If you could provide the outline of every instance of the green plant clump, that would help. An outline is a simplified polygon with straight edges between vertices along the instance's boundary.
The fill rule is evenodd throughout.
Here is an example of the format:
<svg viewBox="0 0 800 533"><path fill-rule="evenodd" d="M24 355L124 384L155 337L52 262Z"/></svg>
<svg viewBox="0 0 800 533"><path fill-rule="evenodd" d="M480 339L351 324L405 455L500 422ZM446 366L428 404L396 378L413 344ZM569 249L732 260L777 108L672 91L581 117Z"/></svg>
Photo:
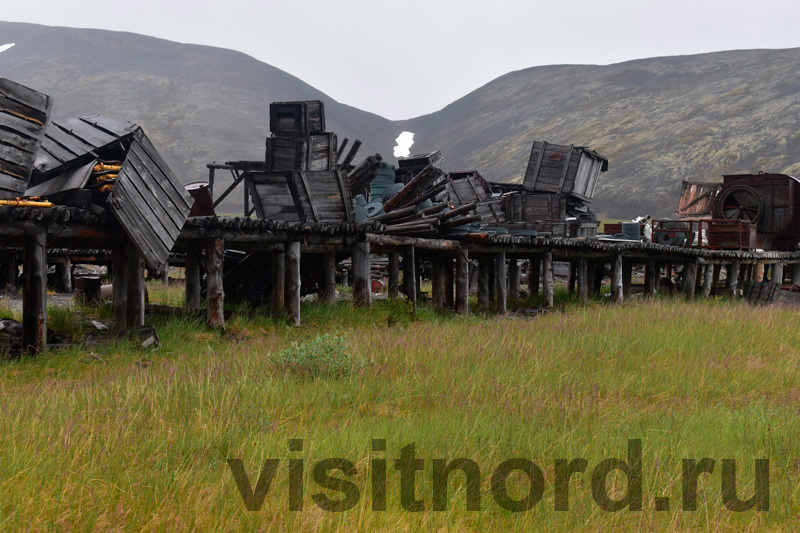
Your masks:
<svg viewBox="0 0 800 533"><path fill-rule="evenodd" d="M316 377L344 377L364 366L364 361L359 357L354 355L348 342L343 336L326 333L301 342L294 342L288 347L278 352L275 356L275 362L277 366L289 372L303 376Z"/></svg>

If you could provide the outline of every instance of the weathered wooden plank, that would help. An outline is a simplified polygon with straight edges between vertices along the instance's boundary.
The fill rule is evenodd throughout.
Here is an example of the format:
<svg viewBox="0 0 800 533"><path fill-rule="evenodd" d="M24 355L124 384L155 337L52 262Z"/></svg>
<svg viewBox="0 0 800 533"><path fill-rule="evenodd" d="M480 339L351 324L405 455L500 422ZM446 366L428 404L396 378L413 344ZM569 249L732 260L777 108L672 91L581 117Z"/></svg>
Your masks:
<svg viewBox="0 0 800 533"><path fill-rule="evenodd" d="M118 138L122 138L132 133L140 127L137 124L100 115L94 115L90 116L81 116L79 119L105 132Z"/></svg>
<svg viewBox="0 0 800 533"><path fill-rule="evenodd" d="M52 122L63 130L68 132L73 136L77 138L84 143L97 148L101 148L113 143L117 140L117 137L109 134L76 117L72 117Z"/></svg>

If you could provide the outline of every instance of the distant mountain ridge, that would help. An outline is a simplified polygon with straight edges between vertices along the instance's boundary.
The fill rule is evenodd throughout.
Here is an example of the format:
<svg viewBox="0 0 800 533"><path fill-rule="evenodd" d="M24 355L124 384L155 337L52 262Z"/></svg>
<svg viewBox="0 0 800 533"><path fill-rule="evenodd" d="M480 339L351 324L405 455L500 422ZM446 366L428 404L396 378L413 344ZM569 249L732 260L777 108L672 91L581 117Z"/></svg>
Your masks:
<svg viewBox="0 0 800 533"><path fill-rule="evenodd" d="M491 181L516 181L522 178L533 139L588 146L609 158L611 170L602 176L593 208L603 215L622 218L647 213L667 217L675 212L681 179L716 180L724 173L768 171L800 174L800 85L795 81L800 49L735 51L689 56L644 59L606 66L574 65L536 67L506 74L434 113L408 120L394 122L336 101L292 75L239 52L206 46L183 44L129 33L0 22L0 44L15 42L16 46L0 54L0 74L50 94L54 99L53 118L99 113L140 123L178 175L186 182L206 179L206 162L263 159L268 126L268 104L277 100L321 99L326 102L327 130L364 143L359 158L378 151L390 162L396 137L404 130L415 132L413 152L441 149L447 170L479 169Z"/></svg>

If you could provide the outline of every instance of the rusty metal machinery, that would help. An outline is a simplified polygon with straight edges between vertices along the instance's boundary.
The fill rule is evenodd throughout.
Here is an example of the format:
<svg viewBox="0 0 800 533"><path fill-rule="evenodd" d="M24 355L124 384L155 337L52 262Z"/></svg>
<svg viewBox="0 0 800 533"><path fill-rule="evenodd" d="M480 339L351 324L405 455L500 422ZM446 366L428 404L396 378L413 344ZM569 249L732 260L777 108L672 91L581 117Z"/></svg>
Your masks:
<svg viewBox="0 0 800 533"><path fill-rule="evenodd" d="M800 242L800 180L792 176L781 174L760 174L724 175L723 184L716 197L713 208L715 218L727 220L749 222L757 225L758 246L767 250L794 250Z"/></svg>

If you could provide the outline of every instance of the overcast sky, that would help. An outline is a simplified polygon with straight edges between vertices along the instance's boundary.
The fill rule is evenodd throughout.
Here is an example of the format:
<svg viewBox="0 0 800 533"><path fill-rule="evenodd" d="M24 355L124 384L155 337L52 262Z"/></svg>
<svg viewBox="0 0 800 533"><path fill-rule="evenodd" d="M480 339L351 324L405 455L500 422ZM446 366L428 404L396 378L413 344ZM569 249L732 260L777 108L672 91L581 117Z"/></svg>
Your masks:
<svg viewBox="0 0 800 533"><path fill-rule="evenodd" d="M65 26L123 30L184 42L236 49L297 76L341 102L397 120L433 112L508 71L549 64L609 64L637 58L751 48L787 48L800 46L800 3L795 0L664 0L548 1L514 0L395 0L320 1L316 0L136 0L123 2L87 0L2 0L2 20Z"/></svg>

